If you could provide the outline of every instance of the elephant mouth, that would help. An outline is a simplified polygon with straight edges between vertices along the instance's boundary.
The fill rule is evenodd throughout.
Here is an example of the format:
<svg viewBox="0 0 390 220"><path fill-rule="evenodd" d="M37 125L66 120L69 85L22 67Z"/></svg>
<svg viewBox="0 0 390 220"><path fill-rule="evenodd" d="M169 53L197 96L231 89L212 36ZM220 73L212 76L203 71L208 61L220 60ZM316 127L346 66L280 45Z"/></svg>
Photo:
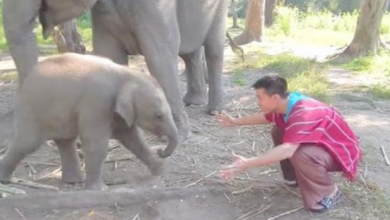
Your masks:
<svg viewBox="0 0 390 220"><path fill-rule="evenodd" d="M164 134L161 130L156 128L157 129L153 129L153 133L157 136L160 141L164 142L168 142L169 138L168 140L168 135Z"/></svg>
<svg viewBox="0 0 390 220"><path fill-rule="evenodd" d="M165 143L169 141L169 139L167 135L160 133L158 134L157 135L157 136L160 141Z"/></svg>

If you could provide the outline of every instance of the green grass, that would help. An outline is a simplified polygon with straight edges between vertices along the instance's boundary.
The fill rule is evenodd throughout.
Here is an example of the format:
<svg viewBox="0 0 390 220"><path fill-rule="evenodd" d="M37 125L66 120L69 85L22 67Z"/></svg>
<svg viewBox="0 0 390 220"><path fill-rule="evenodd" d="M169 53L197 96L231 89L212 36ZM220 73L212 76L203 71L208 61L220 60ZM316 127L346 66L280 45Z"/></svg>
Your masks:
<svg viewBox="0 0 390 220"><path fill-rule="evenodd" d="M328 95L329 84L324 74L326 67L324 64L317 63L312 60L296 57L288 53L275 55L268 55L259 51L256 55L252 56L243 63L237 64L233 71L235 82L238 85L243 85L243 72L246 70L265 70L276 73L286 78L289 83L289 90L292 91L297 90L323 101L329 101L329 93Z"/></svg>
<svg viewBox="0 0 390 220"><path fill-rule="evenodd" d="M235 84L241 86L245 86L247 84L244 73L243 69L236 69L238 70L234 71L233 75L234 81Z"/></svg>
<svg viewBox="0 0 390 220"><path fill-rule="evenodd" d="M7 48L7 43L5 38L4 31L2 23L3 19L2 21L2 16L1 9L0 11L0 51L5 51ZM2 3L0 0L0 9L2 8Z"/></svg>
<svg viewBox="0 0 390 220"><path fill-rule="evenodd" d="M343 192L351 202L351 206L355 207L358 212L354 212L355 218L353 219L389 219L390 201L389 197L386 193L379 185L373 182L366 180L366 183L358 181L353 184L344 183L342 189L343 187Z"/></svg>
<svg viewBox="0 0 390 220"><path fill-rule="evenodd" d="M363 58L358 58L350 61L342 66L346 69L356 72L364 72L371 71L374 65L373 58L371 57L361 57Z"/></svg>
<svg viewBox="0 0 390 220"><path fill-rule="evenodd" d="M361 146L364 151L362 163L361 162L356 180L352 185L344 180L342 183L342 188L343 192L351 201L353 207L358 210L354 219L390 219L390 198L388 194L379 185L367 178L363 180L362 175L363 177L365 166L368 165L368 166L379 163L376 151L378 151L377 144L366 142ZM368 168L368 176L370 176L369 172L370 168Z"/></svg>
<svg viewBox="0 0 390 220"><path fill-rule="evenodd" d="M11 72L9 72L0 74L0 81L13 81L17 80L18 76L17 77L17 72L13 71Z"/></svg>
<svg viewBox="0 0 390 220"><path fill-rule="evenodd" d="M334 66L338 66L351 71L357 74L377 75L387 76L390 75L390 67L388 64L390 61L390 52L382 50L380 50L378 54L374 56L359 57L352 60L348 60L346 61L342 60L332 61L329 63Z"/></svg>
<svg viewBox="0 0 390 220"><path fill-rule="evenodd" d="M373 96L374 98L381 99L390 100L390 86L386 84L379 83L369 88L367 92Z"/></svg>
<svg viewBox="0 0 390 220"><path fill-rule="evenodd" d="M390 100L390 85L389 87L390 79L390 66L388 65L390 62L390 52L382 51L376 56L360 57L349 61L345 63L341 62L330 62L330 65L340 67L349 70L354 74L364 77L369 81L372 81L369 86L358 86L353 89L354 92L361 92L366 93L372 96L372 98L377 99Z"/></svg>

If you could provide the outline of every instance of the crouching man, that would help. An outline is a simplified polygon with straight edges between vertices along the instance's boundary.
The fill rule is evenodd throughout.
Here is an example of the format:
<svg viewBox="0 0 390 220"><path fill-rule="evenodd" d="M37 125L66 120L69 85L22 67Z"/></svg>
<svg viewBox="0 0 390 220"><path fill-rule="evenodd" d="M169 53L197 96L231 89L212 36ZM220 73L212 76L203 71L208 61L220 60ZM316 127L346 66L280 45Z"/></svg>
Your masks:
<svg viewBox="0 0 390 220"><path fill-rule="evenodd" d="M234 154L235 162L219 171L224 179L232 179L240 172L253 167L264 166L279 162L285 181L291 185L299 185L304 205L308 209L314 212L322 212L327 210L336 203L340 195L338 187L327 172L342 172L350 181L354 180L361 157L361 150L356 136L337 110L321 102L297 92L288 92L286 80L279 76L265 76L254 83L253 87L256 92L258 105L263 112L241 118L234 118L227 115L217 115L216 118L226 126L232 126L253 125L269 123L276 124L272 130L272 136L275 148L264 154L256 157L246 158Z"/></svg>

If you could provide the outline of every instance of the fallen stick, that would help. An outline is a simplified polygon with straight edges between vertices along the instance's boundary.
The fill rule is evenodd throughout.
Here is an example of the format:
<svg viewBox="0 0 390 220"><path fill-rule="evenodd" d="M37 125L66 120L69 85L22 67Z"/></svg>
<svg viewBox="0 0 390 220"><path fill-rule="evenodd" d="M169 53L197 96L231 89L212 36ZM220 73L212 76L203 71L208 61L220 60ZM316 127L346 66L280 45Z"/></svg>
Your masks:
<svg viewBox="0 0 390 220"><path fill-rule="evenodd" d="M16 208L15 207L15 211L25 220L26 220L26 218L21 211Z"/></svg>
<svg viewBox="0 0 390 220"><path fill-rule="evenodd" d="M386 164L389 166L390 166L390 163L384 148L382 144L381 148L383 155L385 159Z"/></svg>
<svg viewBox="0 0 390 220"><path fill-rule="evenodd" d="M53 176L57 173L61 171L62 170L61 166L60 168L56 169L55 170L40 177L33 180L37 181L49 178Z"/></svg>
<svg viewBox="0 0 390 220"><path fill-rule="evenodd" d="M243 219L247 220L251 219L260 214L264 212L269 209L272 205L273 204L269 205L262 209L258 209L243 215L244 216L240 216L237 220L245 220Z"/></svg>
<svg viewBox="0 0 390 220"><path fill-rule="evenodd" d="M232 204L232 200L228 197L226 193L224 193L225 198L229 201L230 204Z"/></svg>
<svg viewBox="0 0 390 220"><path fill-rule="evenodd" d="M198 180L192 183L187 185L186 188L190 187L191 186L195 185L201 181L215 174L217 171L215 171Z"/></svg>
<svg viewBox="0 0 390 220"><path fill-rule="evenodd" d="M16 195L21 194L25 194L27 193L23 190L22 190L15 188L4 185L0 183L0 191L6 193Z"/></svg>
<svg viewBox="0 0 390 220"><path fill-rule="evenodd" d="M255 186L252 185L252 186L239 190L238 190L231 192L232 195L236 195L247 192L248 191L253 190L251 189Z"/></svg>
<svg viewBox="0 0 390 220"><path fill-rule="evenodd" d="M132 220L140 219L139 216L140 212L138 212L134 217Z"/></svg>
<svg viewBox="0 0 390 220"><path fill-rule="evenodd" d="M0 213L1 213L12 208L17 208L26 211L30 210L37 211L47 211L55 209L77 209L101 207L116 206L127 206L144 203L151 201L181 199L190 197L201 194L211 194L217 196L229 191L228 189L219 187L206 187L204 186L200 188L171 187L151 188L133 190L124 188L108 191L92 191L86 190L66 192L42 192L23 195L17 195L0 199Z"/></svg>
<svg viewBox="0 0 390 220"><path fill-rule="evenodd" d="M27 186L34 188L41 189L46 189L50 190L59 191L59 189L58 187L42 184L30 181L17 178L12 178L10 182L14 184L22 185Z"/></svg>
<svg viewBox="0 0 390 220"><path fill-rule="evenodd" d="M128 183L127 182L127 180L119 180L115 181L110 181L104 183L107 185L120 185Z"/></svg>
<svg viewBox="0 0 390 220"><path fill-rule="evenodd" d="M300 210L304 208L302 205L301 207L285 212L273 217L267 219L269 220L273 220L279 218L283 216L288 215L292 213Z"/></svg>
<svg viewBox="0 0 390 220"><path fill-rule="evenodd" d="M282 183L282 186L288 191L300 198L301 198L301 195L298 193L289 188L286 184Z"/></svg>
<svg viewBox="0 0 390 220"><path fill-rule="evenodd" d="M368 167L366 163L365 165L365 169L364 170L363 177L366 178L367 176Z"/></svg>
<svg viewBox="0 0 390 220"><path fill-rule="evenodd" d="M235 220L242 220L249 216L253 215L258 212L258 209L257 209L250 211L242 215L238 218Z"/></svg>
<svg viewBox="0 0 390 220"><path fill-rule="evenodd" d="M114 158L103 161L106 163L115 162L122 161L131 160L135 159L133 157L129 155L130 156L126 156L122 158Z"/></svg>
<svg viewBox="0 0 390 220"><path fill-rule="evenodd" d="M58 166L62 164L54 163L40 162L27 161L22 164L28 164L26 165L32 164L39 165L54 166Z"/></svg>

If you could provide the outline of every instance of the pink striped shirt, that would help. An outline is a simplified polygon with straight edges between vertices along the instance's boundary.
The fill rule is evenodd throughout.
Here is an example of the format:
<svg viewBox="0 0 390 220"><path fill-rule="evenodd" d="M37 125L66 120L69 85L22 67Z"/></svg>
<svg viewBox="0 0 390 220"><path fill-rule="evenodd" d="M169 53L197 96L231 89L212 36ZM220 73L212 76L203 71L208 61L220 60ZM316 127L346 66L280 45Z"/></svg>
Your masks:
<svg viewBox="0 0 390 220"><path fill-rule="evenodd" d="M300 99L293 105L286 121L285 120L283 114L275 113L271 113L266 115L267 120L274 123L279 127L284 130L283 143L291 143L295 144L310 143L325 147L334 159L339 162L343 169L344 176L353 181L356 175L358 166L362 156L362 152L355 134L338 111L330 106L316 100L308 98L310 99Z"/></svg>

